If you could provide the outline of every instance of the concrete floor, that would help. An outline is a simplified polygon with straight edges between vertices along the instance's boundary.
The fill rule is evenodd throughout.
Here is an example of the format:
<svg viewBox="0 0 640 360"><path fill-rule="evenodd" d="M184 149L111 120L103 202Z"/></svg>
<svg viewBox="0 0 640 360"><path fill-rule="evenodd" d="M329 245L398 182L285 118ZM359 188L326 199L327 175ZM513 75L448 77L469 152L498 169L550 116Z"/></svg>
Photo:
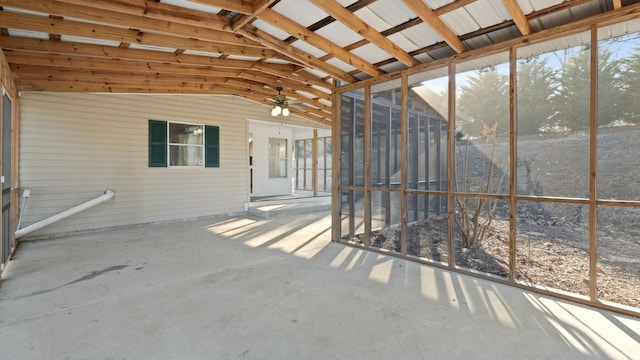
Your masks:
<svg viewBox="0 0 640 360"><path fill-rule="evenodd" d="M21 243L0 287L0 358L5 359L514 359L640 359L640 320L559 300L483 280L353 248L330 242L330 217L326 214L308 213L264 218L247 215L148 225Z"/></svg>

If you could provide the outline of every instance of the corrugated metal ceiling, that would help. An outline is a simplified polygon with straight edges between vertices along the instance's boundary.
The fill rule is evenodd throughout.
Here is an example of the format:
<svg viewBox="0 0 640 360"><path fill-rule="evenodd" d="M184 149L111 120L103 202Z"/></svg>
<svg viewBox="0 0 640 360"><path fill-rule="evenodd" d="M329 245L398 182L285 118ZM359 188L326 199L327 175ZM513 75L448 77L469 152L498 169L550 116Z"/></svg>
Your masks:
<svg viewBox="0 0 640 360"><path fill-rule="evenodd" d="M218 72L231 77L228 84L217 84L224 91L268 104L276 84L283 85L288 94L299 94L312 108L322 109L308 116L321 121L330 120L330 113L323 108L330 104L329 94L336 80L348 83L452 56L461 51L476 49L522 36L525 30L518 26L502 1L514 1L534 33L613 10L612 0L431 0L407 2L398 0L269 0L270 10L258 6L263 2L247 0L164 0L149 2L123 0L115 2L86 0L43 0L39 2L26 2L18 0L0 0L3 9L0 14L3 48L13 66L23 62L33 64L29 70L41 65L43 73L56 73L55 60L47 64L34 55L59 54L69 57L64 65L90 69L86 58L117 58L128 49L157 53L152 67L159 69L155 76L162 81L162 64L171 64L177 73L182 65L188 66L191 74L200 66L203 74L216 74L216 64L223 65ZM602 37L636 30L633 23L613 26L604 30ZM583 41L580 35L572 35L544 46L562 47ZM41 83L19 84L25 89L60 89L64 84ZM92 23L115 30L109 37L90 29ZM422 9L436 18L422 19L415 6L426 6ZM127 71L126 62L145 61L132 55L125 57L123 72ZM58 49L56 44L77 44L74 51ZM109 56L92 45L120 50ZM638 7L636 0L622 0L623 8ZM11 22L12 13L28 17L18 22ZM284 16L294 27L281 23L275 15ZM196 63L182 63L179 54L191 55L187 60ZM86 88L100 89L104 84L88 84ZM533 44L527 51L545 51ZM466 49L458 49L455 41L462 41ZM159 89L180 90L168 88L165 81ZM26 39L41 39L40 45ZM86 33L82 31L82 24L87 24ZM442 27L453 33L442 32ZM114 72L114 77L125 75ZM114 41L120 35L123 41Z"/></svg>

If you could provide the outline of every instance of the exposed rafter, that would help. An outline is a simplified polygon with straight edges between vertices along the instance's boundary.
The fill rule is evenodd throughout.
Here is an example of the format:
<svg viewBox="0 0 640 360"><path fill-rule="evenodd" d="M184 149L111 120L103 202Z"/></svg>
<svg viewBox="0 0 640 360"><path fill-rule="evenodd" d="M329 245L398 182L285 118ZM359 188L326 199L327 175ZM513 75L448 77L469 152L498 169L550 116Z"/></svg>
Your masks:
<svg viewBox="0 0 640 360"><path fill-rule="evenodd" d="M395 57L407 66L414 66L419 63L400 47L387 38L382 35L358 17L343 7L334 0L308 0L312 3L349 27L354 31L358 33L374 44Z"/></svg>
<svg viewBox="0 0 640 360"><path fill-rule="evenodd" d="M444 39L444 41L458 53L460 53L466 50L465 46L451 29L422 1L404 0L402 1L411 9L429 26Z"/></svg>
<svg viewBox="0 0 640 360"><path fill-rule="evenodd" d="M515 23L520 31L523 35L529 35L531 32L531 28L527 20L525 15L516 0L502 0L503 4L512 17Z"/></svg>

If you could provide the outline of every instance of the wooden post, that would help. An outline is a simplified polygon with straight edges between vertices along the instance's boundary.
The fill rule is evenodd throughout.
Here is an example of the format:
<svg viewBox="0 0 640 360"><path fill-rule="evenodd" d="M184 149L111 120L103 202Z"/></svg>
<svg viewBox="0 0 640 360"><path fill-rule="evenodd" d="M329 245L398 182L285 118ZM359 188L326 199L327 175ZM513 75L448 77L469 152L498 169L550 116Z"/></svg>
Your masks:
<svg viewBox="0 0 640 360"><path fill-rule="evenodd" d="M517 171L517 141L516 137L517 115L517 99L516 95L517 83L516 48L511 46L509 54L510 67L509 84L509 145L510 149L509 174L509 180L510 184L509 189L509 201L510 205L509 226L509 263L508 278L511 282L515 280L516 254L516 229L517 205L516 201Z"/></svg>
<svg viewBox="0 0 640 360"><path fill-rule="evenodd" d="M597 301L597 206L596 202L597 196L596 170L597 166L597 128L598 130L597 107L598 95L597 91L598 69L598 28L595 24L591 26L590 71L590 149L589 154L590 158L589 199L589 290L590 300L594 302Z"/></svg>
<svg viewBox="0 0 640 360"><path fill-rule="evenodd" d="M407 180L407 161L408 119L407 120L408 114L408 79L407 74L403 72L401 79L401 132L401 144L400 165L401 179L400 183L401 195L401 217L400 248L400 252L403 256L407 254L407 240L406 236L407 218L407 195L406 191L408 178Z"/></svg>
<svg viewBox="0 0 640 360"><path fill-rule="evenodd" d="M363 188L364 196L363 200L364 212L364 227L363 242L368 248L371 244L370 242L371 222L370 187L370 170L371 140L371 84L364 87L364 111L363 158Z"/></svg>
<svg viewBox="0 0 640 360"><path fill-rule="evenodd" d="M318 197L318 133L317 129L313 129L312 150L312 183L313 197Z"/></svg>
<svg viewBox="0 0 640 360"><path fill-rule="evenodd" d="M453 173L455 165L455 138L454 134L455 128L455 88L456 84L455 79L455 63L448 63L448 110L447 143L447 202L448 254L448 267L455 267L455 253L453 225L454 221L453 216L455 216L453 209Z"/></svg>
<svg viewBox="0 0 640 360"><path fill-rule="evenodd" d="M341 209L342 205L340 185L340 176L341 164L340 160L341 146L341 141L340 130L341 126L340 122L341 114L341 97L334 91L332 95L332 167L335 171L332 171L332 191L331 208L332 220L331 233L332 241L339 241L341 237Z"/></svg>

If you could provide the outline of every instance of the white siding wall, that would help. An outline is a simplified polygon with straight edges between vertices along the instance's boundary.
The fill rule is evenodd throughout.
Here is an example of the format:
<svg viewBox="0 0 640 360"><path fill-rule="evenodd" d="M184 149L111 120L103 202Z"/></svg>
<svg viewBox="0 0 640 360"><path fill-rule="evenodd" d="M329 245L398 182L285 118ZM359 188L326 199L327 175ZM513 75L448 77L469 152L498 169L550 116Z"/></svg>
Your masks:
<svg viewBox="0 0 640 360"><path fill-rule="evenodd" d="M269 108L235 97L216 96L74 94L60 93L22 93L20 111L20 187L31 189L31 195L24 212L23 227L100 195L109 187L117 192L114 199L42 229L32 235L44 235L141 223L171 220L243 211L248 197L248 169L247 118L269 120ZM148 119L198 123L220 127L220 168L182 169L148 168Z"/></svg>

